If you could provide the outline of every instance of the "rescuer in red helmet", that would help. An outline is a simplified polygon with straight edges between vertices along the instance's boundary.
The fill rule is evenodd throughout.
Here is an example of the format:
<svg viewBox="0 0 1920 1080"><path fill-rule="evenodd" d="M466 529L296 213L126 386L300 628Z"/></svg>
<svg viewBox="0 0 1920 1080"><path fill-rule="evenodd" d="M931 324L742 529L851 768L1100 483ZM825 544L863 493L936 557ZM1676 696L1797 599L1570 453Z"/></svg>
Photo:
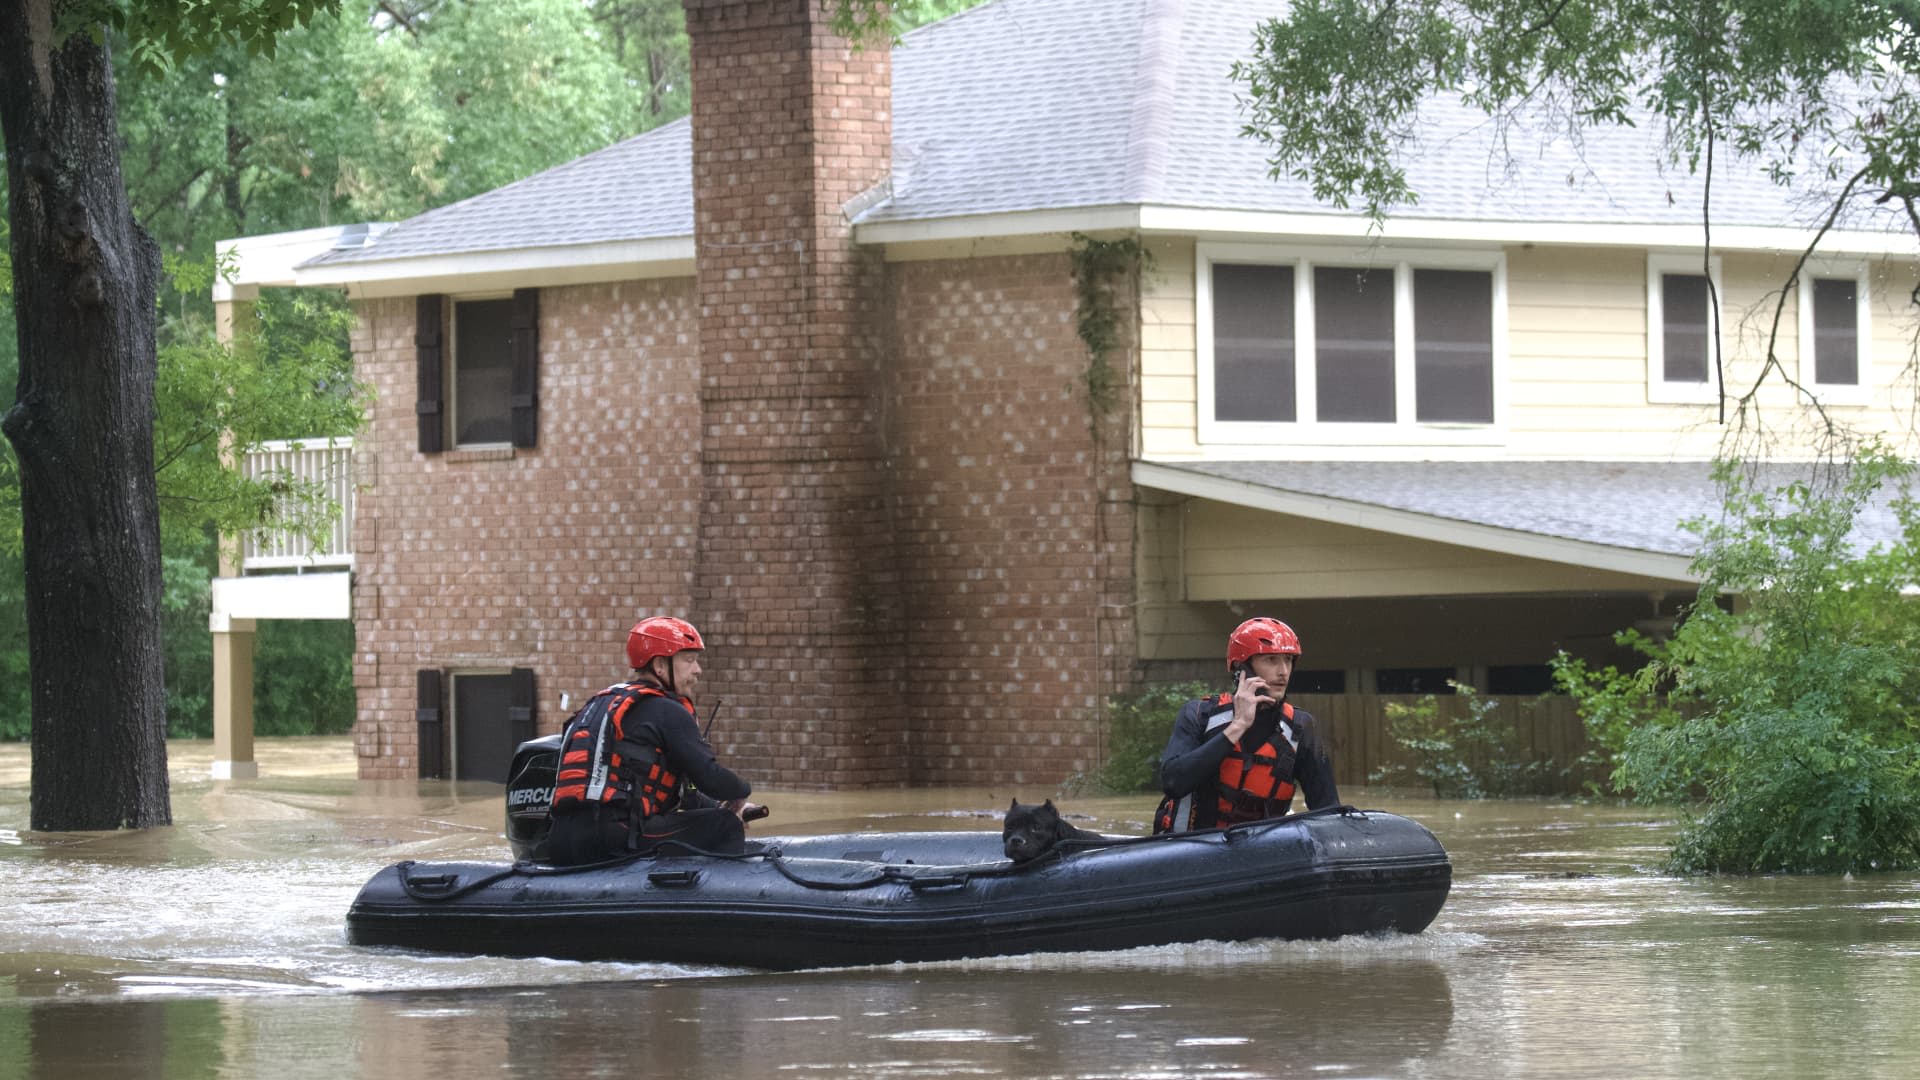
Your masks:
<svg viewBox="0 0 1920 1080"><path fill-rule="evenodd" d="M1161 759L1161 777L1165 796L1156 814L1154 832L1161 833L1227 826L1286 815L1296 788L1304 793L1308 810L1340 805L1330 758L1311 715L1283 701L1295 662L1302 650L1293 628L1273 618L1257 617L1244 621L1229 637L1226 662L1237 687L1233 692L1192 701L1183 707Z"/></svg>
<svg viewBox="0 0 1920 1080"><path fill-rule="evenodd" d="M568 721L562 733L561 757L555 780L549 850L552 863L575 866L667 846L735 854L744 849L745 818L758 808L747 800L751 785L719 763L694 720L693 699L701 674L702 637L691 624L672 616L643 617L630 629L626 649L634 676L594 695Z"/></svg>

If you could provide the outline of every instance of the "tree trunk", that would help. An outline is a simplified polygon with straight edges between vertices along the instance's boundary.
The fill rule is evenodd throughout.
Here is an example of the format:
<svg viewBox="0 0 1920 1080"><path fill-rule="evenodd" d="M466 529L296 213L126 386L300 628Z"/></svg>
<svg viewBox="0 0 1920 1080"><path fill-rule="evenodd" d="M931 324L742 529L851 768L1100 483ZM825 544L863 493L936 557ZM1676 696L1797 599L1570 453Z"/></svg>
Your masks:
<svg viewBox="0 0 1920 1080"><path fill-rule="evenodd" d="M55 46L53 0L0 0L0 128L4 129L20 369L16 403L0 423L19 458L32 709L31 827L36 830L88 830L170 823L159 612L161 585L153 442L157 247L132 218L122 178L112 73L108 55L83 30Z"/></svg>

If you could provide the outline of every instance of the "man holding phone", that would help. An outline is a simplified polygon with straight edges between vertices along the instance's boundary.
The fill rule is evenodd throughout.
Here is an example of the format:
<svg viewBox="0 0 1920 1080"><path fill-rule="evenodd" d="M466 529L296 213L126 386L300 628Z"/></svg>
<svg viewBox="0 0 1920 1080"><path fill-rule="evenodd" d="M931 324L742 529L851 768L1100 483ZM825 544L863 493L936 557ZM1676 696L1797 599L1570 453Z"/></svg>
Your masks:
<svg viewBox="0 0 1920 1080"><path fill-rule="evenodd" d="M1213 828L1283 816L1288 812L1296 789L1304 794L1309 811L1340 804L1330 758L1311 715L1283 700L1301 646L1297 635L1285 622L1258 616L1242 623L1229 637L1227 663L1237 686L1233 692L1187 702L1181 711L1160 762L1164 797L1155 815L1154 833Z"/></svg>

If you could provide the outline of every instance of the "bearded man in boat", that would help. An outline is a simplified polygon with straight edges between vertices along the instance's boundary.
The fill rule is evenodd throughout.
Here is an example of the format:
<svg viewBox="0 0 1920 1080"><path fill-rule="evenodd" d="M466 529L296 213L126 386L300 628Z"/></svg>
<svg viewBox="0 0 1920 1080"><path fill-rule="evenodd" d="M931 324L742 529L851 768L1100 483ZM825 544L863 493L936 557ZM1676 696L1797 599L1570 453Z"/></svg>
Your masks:
<svg viewBox="0 0 1920 1080"><path fill-rule="evenodd" d="M745 850L745 821L761 809L747 800L751 784L720 764L695 722L693 700L701 675L702 636L690 623L668 615L641 618L629 631L626 648L634 676L597 693L570 718L562 732L561 757L554 784L549 859L555 865L580 865L654 850L664 846L731 854Z"/></svg>
<svg viewBox="0 0 1920 1080"><path fill-rule="evenodd" d="M1340 805L1330 757L1311 715L1283 701L1294 665L1302 650L1297 635L1285 622L1258 616L1241 623L1228 638L1227 663L1237 688L1231 693L1190 701L1182 708L1162 756L1160 772L1165 795L1155 815L1155 834L1221 827L1287 815L1296 789L1304 794L1308 810Z"/></svg>

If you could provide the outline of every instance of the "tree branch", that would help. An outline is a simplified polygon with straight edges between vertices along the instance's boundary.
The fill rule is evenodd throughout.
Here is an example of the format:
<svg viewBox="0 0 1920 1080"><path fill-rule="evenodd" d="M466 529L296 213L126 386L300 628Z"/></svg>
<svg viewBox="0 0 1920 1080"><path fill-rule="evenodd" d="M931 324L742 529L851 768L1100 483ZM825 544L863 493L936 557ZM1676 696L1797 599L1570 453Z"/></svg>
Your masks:
<svg viewBox="0 0 1920 1080"><path fill-rule="evenodd" d="M1552 10L1544 15L1541 20L1521 30L1516 37L1528 37L1533 36L1544 30L1555 27L1558 19L1570 2L1570 0L1559 0Z"/></svg>

